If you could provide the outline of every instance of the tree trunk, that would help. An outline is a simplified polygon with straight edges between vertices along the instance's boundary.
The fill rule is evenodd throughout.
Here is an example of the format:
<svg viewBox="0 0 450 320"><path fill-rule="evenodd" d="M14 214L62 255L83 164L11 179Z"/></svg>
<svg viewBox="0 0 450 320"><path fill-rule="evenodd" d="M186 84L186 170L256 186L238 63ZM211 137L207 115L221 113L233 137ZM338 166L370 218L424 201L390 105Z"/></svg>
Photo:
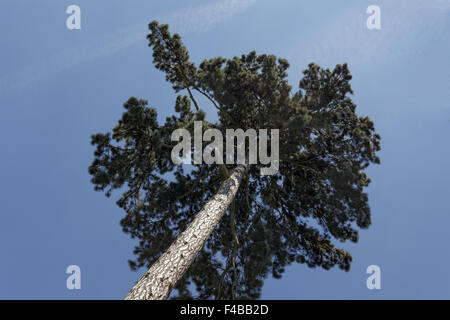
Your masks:
<svg viewBox="0 0 450 320"><path fill-rule="evenodd" d="M169 248L149 269L139 280L130 291L125 298L125 300L160 300L167 299L172 289L185 272L189 267L221 219L236 194L243 177L248 169L248 165L238 165L231 173L229 177L223 182L218 191L204 206L185 231L181 233Z"/></svg>

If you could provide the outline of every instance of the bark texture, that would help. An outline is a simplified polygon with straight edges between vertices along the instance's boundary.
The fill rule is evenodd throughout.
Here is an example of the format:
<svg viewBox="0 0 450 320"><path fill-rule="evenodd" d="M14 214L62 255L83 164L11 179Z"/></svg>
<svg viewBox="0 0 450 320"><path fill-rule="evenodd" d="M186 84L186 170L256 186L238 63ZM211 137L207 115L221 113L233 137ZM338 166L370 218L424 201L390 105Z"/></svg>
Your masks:
<svg viewBox="0 0 450 320"><path fill-rule="evenodd" d="M184 232L181 233L169 248L149 269L139 280L130 291L125 298L125 300L160 300L167 299L172 289L185 272L189 267L217 225L235 196L243 177L248 169L248 165L239 165L232 171L227 179L223 182L218 191L204 206Z"/></svg>

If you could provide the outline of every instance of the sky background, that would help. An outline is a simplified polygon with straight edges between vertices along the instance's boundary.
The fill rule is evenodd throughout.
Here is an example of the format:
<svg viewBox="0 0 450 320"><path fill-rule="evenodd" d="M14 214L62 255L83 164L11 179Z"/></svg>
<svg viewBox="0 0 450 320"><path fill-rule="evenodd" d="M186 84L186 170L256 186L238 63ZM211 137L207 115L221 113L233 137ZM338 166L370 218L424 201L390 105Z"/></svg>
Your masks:
<svg viewBox="0 0 450 320"><path fill-rule="evenodd" d="M122 104L131 96L147 99L150 106L157 108L160 122L173 112L175 96L163 73L152 67L152 50L146 46L147 23L154 19L170 24L170 31L179 32L195 63L214 56L233 57L253 50L285 58L290 62L289 79L295 89L307 64L311 62L330 68L347 61L353 76L352 85L358 114L371 117L382 138L381 165L369 167L368 173L373 182L368 189L373 225L361 232L359 243L346 245L354 257L351 271L311 269L299 264L290 265L281 280L267 279L262 292L262 299L450 299L450 186L449 146L450 128L450 0L354 0L340 1L328 0L288 1L252 0L130 1L112 0L1 0L0 5L0 201L0 299L122 299L144 271L132 272L126 261L132 257L134 241L122 232L119 222L124 214L113 199L94 191L87 169L93 159L93 148L90 144L90 134L111 130L123 112ZM72 264L80 266L82 275L81 290L67 290L65 269ZM81 7L82 30L68 30L66 8L73 3ZM368 30L366 8L373 3L381 7L381 30ZM368 290L366 268L374 264L381 267L381 290ZM205 106L209 118L214 119L213 109Z"/></svg>

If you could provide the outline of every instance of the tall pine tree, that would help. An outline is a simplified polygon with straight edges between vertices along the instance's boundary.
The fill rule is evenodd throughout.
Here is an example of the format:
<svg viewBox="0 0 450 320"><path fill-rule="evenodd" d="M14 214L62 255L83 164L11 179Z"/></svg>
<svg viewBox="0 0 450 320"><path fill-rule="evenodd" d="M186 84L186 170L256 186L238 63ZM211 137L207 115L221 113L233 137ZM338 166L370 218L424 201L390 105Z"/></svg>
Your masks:
<svg viewBox="0 0 450 320"><path fill-rule="evenodd" d="M117 203L127 213L121 221L123 231L140 240L134 251L136 259L130 262L131 269L150 268L127 295L126 299L166 299L174 288L173 298L228 299L254 299L260 296L264 278L270 275L280 279L286 266L294 262L327 269L337 266L348 271L353 257L347 252L334 246L333 240L358 242L358 228L367 228L371 222L367 195L363 190L370 182L364 171L372 163L380 163L375 151L380 150L380 137L375 131L373 122L367 117L360 117L355 113L356 106L348 95L353 93L350 85L351 75L346 64L336 66L333 70L323 69L312 63L307 68L297 90L293 91L287 80L288 61L271 55L258 55L254 52L230 59L219 57L202 61L198 67L189 60L189 55L178 34L170 35L167 26L154 21L149 24L149 44L152 48L155 67L163 72L175 91L186 93L176 96L175 113L162 124L157 123L157 110L148 106L147 101L132 97L124 104L125 112L110 133L92 135L92 144L96 146L95 158L89 169L95 189L104 191L108 197L115 188L124 191ZM261 164L194 165L188 168L172 163L171 153L175 143L171 139L172 131L181 128L188 129L193 137L194 121L202 121L203 129L214 128L225 134L225 129L279 129L279 144L280 160L278 174L260 175ZM217 121L212 123L205 120L205 113L194 96L201 96L217 109Z"/></svg>

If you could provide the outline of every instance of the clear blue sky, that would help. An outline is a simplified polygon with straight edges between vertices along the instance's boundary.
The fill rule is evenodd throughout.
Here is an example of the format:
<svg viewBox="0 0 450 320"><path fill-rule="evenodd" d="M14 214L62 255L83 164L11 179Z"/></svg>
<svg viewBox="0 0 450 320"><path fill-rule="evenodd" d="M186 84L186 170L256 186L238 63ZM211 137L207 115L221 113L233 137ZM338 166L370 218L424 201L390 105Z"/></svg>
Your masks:
<svg viewBox="0 0 450 320"><path fill-rule="evenodd" d="M347 61L354 77L352 83L359 114L372 117L382 138L381 165L370 168L369 174L373 182L368 190L374 223L369 230L361 232L359 244L345 245L352 252L354 259L351 271L309 269L303 265L291 265L281 280L267 279L261 296L266 299L339 298L345 299L450 298L450 191L449 141L450 133L450 0L444 0L299 1L241 0L144 1L98 0L3 0L0 4L0 71L0 134L1 138L0 177L0 299L118 299L124 296L144 270L131 272L126 261L132 257L134 242L122 232L119 222L124 213L101 193L94 192L87 169L94 156L89 135L110 130L122 113L122 104L130 95L148 99L151 106L157 107L161 121L172 112L175 97L163 74L153 68L150 49L145 38L148 21L155 19L171 24L171 31L180 33L195 62L215 56L230 57L251 51L274 54L290 61L289 81L296 87L303 69L312 61L329 68ZM80 265L82 273L82 289L69 291L66 287L66 267L72 264ZM82 12L82 30L66 29L66 8L72 4L80 5ZM372 3L381 7L381 30L367 30L366 25L366 9ZM373 264L381 266L381 290L368 290L366 268Z"/></svg>

